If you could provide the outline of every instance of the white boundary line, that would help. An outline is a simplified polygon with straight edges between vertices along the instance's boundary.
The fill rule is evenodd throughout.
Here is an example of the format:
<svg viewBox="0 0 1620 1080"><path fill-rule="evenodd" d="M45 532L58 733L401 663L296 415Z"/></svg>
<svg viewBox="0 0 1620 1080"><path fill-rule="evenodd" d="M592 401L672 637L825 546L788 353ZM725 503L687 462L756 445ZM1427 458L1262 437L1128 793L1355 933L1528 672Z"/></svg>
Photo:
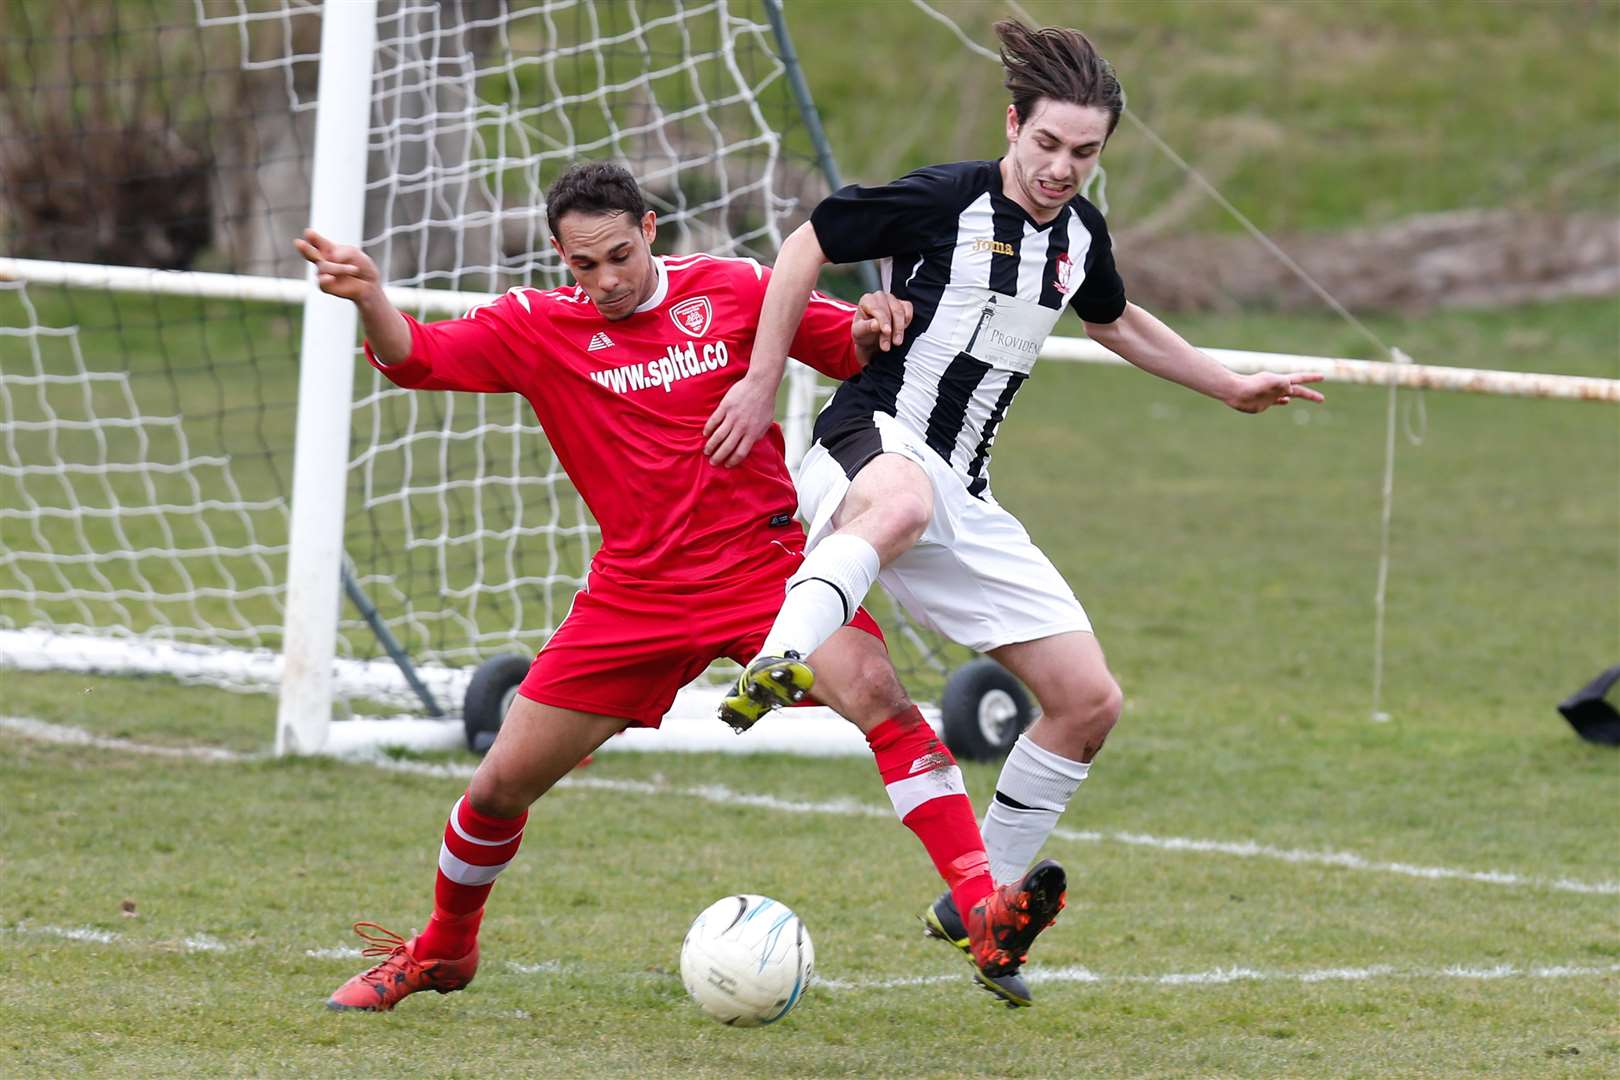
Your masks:
<svg viewBox="0 0 1620 1080"><path fill-rule="evenodd" d="M1584 881L1565 877L1547 878L1495 870L1478 870L1374 860L1350 852L1284 848L1253 842L1163 836L1125 831L1072 830L1059 828L1051 834L1057 840L1080 843L1113 843L1165 851L1253 858L1429 880L1449 880L1586 895L1620 896L1620 881ZM617 780L574 774L559 782L558 788L596 790L648 796L673 796L720 804L795 814L892 818L892 808L850 799L823 801L790 800L767 794L740 792L721 785L679 786L632 780ZM153 746L124 739L96 736L81 729L22 718L0 716L0 729L37 741L212 762L247 761L255 757L215 748ZM469 779L475 768L469 764L402 761L375 756L347 759L387 771L453 779Z"/></svg>
<svg viewBox="0 0 1620 1080"><path fill-rule="evenodd" d="M1175 972L1159 974L1108 974L1081 967L1029 968L1022 973L1029 983L1130 984L1176 987L1217 986L1243 982L1276 982L1310 984L1382 980L1457 979L1487 980L1513 978L1545 979L1620 975L1620 964L1597 966L1561 965L1516 966L1508 963L1485 966L1451 965L1440 967L1399 968L1387 965L1314 969L1298 971L1264 970L1241 967L1221 968L1200 972ZM896 989L960 981L962 976L941 975L886 979L849 979L825 978L818 975L814 987L849 991Z"/></svg>
<svg viewBox="0 0 1620 1080"><path fill-rule="evenodd" d="M1606 977L1620 974L1620 963L1605 965L1521 965L1499 963L1487 965L1449 965L1441 967L1398 967L1382 965L1295 970L1267 970L1236 966L1205 971L1150 974L1112 974L1075 966L1046 969L1032 968L1024 973L1029 983L1126 984L1170 987L1197 987L1266 982L1308 984L1435 979L1483 980ZM52 938L79 943L194 953L222 953L262 947L227 943L201 933L170 941L144 941L93 927L65 927L24 922L13 925L0 924L0 934ZM837 992L851 992L915 988L968 981L966 973L891 978L831 978L818 974L812 987ZM507 961L503 968L517 975L582 974L621 978L626 972L594 971L554 960L539 962ZM350 962L361 958L361 950L352 946L303 949L303 955L312 959Z"/></svg>

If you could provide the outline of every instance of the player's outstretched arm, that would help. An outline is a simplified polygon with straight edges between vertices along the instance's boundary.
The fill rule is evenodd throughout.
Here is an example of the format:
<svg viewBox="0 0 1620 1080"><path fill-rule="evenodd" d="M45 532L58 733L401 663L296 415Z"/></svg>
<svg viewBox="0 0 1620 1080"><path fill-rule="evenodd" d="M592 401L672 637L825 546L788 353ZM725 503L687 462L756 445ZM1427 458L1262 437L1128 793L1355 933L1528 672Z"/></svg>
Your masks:
<svg viewBox="0 0 1620 1080"><path fill-rule="evenodd" d="M776 260L764 298L747 375L731 387L705 425L706 444L703 451L714 463L726 467L738 466L745 459L755 441L766 432L774 418L776 395L795 333L822 268L828 260L810 223L804 224L785 241Z"/></svg>
<svg viewBox="0 0 1620 1080"><path fill-rule="evenodd" d="M1287 405L1294 397L1320 403L1325 397L1307 384L1321 381L1324 375L1314 372L1282 373L1262 372L1245 375L1234 373L1195 347L1145 309L1128 303L1119 319L1111 323L1085 323L1088 336L1136 366L1158 376L1210 396L1243 413L1259 413L1274 405Z"/></svg>
<svg viewBox="0 0 1620 1080"><path fill-rule="evenodd" d="M381 284L380 273L373 260L357 246L336 244L312 229L306 229L302 236L294 240L294 246L302 256L316 267L318 287L327 294L354 302L358 308L365 334L375 356L384 364L398 364L409 358L412 350L412 337L409 324L388 299Z"/></svg>

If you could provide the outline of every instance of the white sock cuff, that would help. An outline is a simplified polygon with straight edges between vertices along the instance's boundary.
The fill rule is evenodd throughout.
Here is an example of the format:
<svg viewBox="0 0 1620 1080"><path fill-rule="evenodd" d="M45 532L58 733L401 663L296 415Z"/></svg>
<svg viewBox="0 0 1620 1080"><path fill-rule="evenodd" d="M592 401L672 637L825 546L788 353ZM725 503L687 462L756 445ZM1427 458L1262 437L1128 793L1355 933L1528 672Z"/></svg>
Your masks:
<svg viewBox="0 0 1620 1080"><path fill-rule="evenodd" d="M1077 761L1063 757L1034 743L1026 731L1017 738L1012 752L1021 752L1030 756L1037 762L1053 772L1073 780L1077 783L1085 779L1092 763Z"/></svg>
<svg viewBox="0 0 1620 1080"><path fill-rule="evenodd" d="M996 786L997 796L1033 810L1061 813L1089 771L1089 764L1066 759L1034 744L1025 733L1016 741L1003 767Z"/></svg>
<svg viewBox="0 0 1620 1080"><path fill-rule="evenodd" d="M828 537L816 546L789 580L787 588L791 591L796 585L817 579L834 589L844 601L844 623L848 622L871 588L879 573L880 563L877 551L861 537L839 533Z"/></svg>

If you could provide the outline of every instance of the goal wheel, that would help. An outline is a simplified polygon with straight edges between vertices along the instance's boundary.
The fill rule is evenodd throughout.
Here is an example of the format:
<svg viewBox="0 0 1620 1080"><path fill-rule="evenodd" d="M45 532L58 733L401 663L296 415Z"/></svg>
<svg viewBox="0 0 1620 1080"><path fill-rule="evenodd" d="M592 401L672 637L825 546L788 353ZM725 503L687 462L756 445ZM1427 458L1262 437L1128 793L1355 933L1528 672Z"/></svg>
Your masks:
<svg viewBox="0 0 1620 1080"><path fill-rule="evenodd" d="M1033 720L1033 708L1029 695L1017 678L993 659L980 657L957 668L950 676L944 688L941 706L943 740L954 755L970 760L994 760L1005 757L1018 737Z"/></svg>
<svg viewBox="0 0 1620 1080"><path fill-rule="evenodd" d="M463 722L468 750L483 755L492 744L510 705L532 664L532 657L508 654L495 657L485 661L476 668L465 693L463 713Z"/></svg>

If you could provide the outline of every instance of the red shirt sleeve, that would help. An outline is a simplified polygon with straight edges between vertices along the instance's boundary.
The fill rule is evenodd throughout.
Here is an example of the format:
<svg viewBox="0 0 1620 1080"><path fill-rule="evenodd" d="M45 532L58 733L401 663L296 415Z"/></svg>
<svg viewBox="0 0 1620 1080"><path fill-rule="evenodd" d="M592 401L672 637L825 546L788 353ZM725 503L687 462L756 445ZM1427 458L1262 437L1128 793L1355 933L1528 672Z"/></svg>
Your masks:
<svg viewBox="0 0 1620 1080"><path fill-rule="evenodd" d="M830 378L841 381L851 378L862 370L851 336L851 327L856 310L855 306L818 291L813 291L789 350L789 355ZM771 274L769 268L762 268L758 283L760 306Z"/></svg>
<svg viewBox="0 0 1620 1080"><path fill-rule="evenodd" d="M494 393L518 390L520 372L533 364L523 358L523 345L536 343L528 305L511 292L490 303L474 309L461 318L425 323L405 314L412 336L411 356L398 364L382 364L367 341L365 351L368 361L394 383L404 388Z"/></svg>

